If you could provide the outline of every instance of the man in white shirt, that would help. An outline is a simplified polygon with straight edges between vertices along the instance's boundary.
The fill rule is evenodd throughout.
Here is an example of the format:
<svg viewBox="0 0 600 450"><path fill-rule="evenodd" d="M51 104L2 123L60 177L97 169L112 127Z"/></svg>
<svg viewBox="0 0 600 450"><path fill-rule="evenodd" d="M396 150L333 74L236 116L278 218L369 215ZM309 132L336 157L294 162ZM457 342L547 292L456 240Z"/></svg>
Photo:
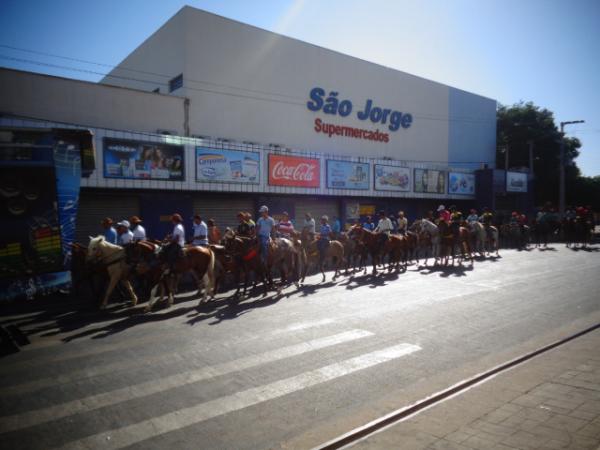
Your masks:
<svg viewBox="0 0 600 450"><path fill-rule="evenodd" d="M138 216L133 216L128 220L131 224L131 229L133 233L133 241L136 242L146 240L146 232L143 226L141 225L142 221Z"/></svg>
<svg viewBox="0 0 600 450"><path fill-rule="evenodd" d="M379 213L380 218L374 232L380 235L379 241L380 243L380 250L384 246L386 241L388 240L390 235L393 230L393 225L390 219L386 215L385 211L381 210Z"/></svg>
<svg viewBox="0 0 600 450"><path fill-rule="evenodd" d="M195 214L193 220L193 233L192 244L196 246L208 246L208 229L206 223L202 220L200 214Z"/></svg>
<svg viewBox="0 0 600 450"><path fill-rule="evenodd" d="M180 214L176 213L171 216L171 221L174 226L173 231L170 236L170 243L164 248L165 256L167 261L168 267L164 274L170 273L173 269L177 261L183 254L183 250L185 243L185 231L182 224L183 220Z"/></svg>
<svg viewBox="0 0 600 450"><path fill-rule="evenodd" d="M399 234L404 235L406 235L406 233L408 226L408 221L404 214L404 211L399 211L398 213L398 217L397 221L398 225L398 230Z"/></svg>
<svg viewBox="0 0 600 450"><path fill-rule="evenodd" d="M313 240L316 232L316 224L310 213L306 213L304 222L303 227L303 231L306 230L310 239Z"/></svg>
<svg viewBox="0 0 600 450"><path fill-rule="evenodd" d="M129 244L133 242L133 234L129 228L131 224L127 220L123 220L116 224L117 232L118 236L117 241L118 245L124 247Z"/></svg>

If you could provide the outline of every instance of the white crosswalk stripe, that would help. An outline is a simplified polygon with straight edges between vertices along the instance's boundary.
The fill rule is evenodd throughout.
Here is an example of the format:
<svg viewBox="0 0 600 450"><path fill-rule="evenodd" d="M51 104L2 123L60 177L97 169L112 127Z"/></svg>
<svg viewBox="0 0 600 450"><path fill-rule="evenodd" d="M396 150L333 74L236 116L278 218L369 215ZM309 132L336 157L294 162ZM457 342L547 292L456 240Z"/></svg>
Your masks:
<svg viewBox="0 0 600 450"><path fill-rule="evenodd" d="M241 370L299 355L309 352L371 336L372 332L356 329L331 336L320 338L246 357L212 366L180 373L155 380L145 382L119 389L36 410L4 417L0 417L0 432L14 431L76 414L84 413L130 400L143 397Z"/></svg>
<svg viewBox="0 0 600 450"><path fill-rule="evenodd" d="M69 449L97 448L110 449L119 449L170 432L178 430L204 421L254 405L281 397L362 370L396 359L421 350L419 346L404 343L365 354L281 380L202 403L123 427L96 434L67 444L62 448Z"/></svg>

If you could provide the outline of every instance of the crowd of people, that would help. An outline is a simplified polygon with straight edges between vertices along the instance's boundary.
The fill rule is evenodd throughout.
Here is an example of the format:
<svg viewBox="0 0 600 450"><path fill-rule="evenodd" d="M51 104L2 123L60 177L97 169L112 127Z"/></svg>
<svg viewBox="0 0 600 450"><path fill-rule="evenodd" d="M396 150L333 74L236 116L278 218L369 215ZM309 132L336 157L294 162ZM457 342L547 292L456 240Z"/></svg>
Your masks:
<svg viewBox="0 0 600 450"><path fill-rule="evenodd" d="M285 210L277 221L270 215L268 206L264 205L259 208L259 216L255 222L250 212L241 212L237 213L238 225L236 231L237 235L257 239L263 259L266 257L269 239L273 237L295 238L304 232L309 239L318 239L317 247L322 255L331 239L338 238L343 229L339 218L334 215L331 224L328 215L321 216L319 227L311 214L307 213L298 230ZM461 225L481 222L488 231L490 226L506 224L522 228L537 223L558 223L562 220L573 221L583 218L593 223L592 211L590 207L568 207L562 219L550 203L539 209L532 221L523 213L514 210L508 219L497 216L488 208L483 208L481 212L471 208L468 214L464 214L453 205L448 208L440 204L436 211L428 211L423 218L437 224L444 222L454 234ZM193 215L190 234L186 234L183 217L175 212L170 218L174 228L167 238L166 260L172 265L186 244L205 246L220 244L222 236L213 218L205 222L200 214ZM359 226L373 233L380 235L382 244L392 234L405 235L410 227L404 211L400 211L394 216L381 209L376 220L371 216L366 216L364 220L357 219L347 226ZM126 247L131 243L146 240L147 236L142 220L136 215L116 223L108 217L103 220L104 236L108 242Z"/></svg>

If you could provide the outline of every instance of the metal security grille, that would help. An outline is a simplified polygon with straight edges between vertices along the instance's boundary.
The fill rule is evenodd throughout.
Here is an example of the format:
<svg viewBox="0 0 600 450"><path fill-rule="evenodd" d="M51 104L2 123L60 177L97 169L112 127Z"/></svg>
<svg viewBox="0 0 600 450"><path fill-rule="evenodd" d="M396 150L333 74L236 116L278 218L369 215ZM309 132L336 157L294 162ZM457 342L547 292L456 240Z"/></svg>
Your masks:
<svg viewBox="0 0 600 450"><path fill-rule="evenodd" d="M76 226L76 241L86 245L89 241L89 236L95 236L103 232L100 222L106 217L111 217L115 223L123 219L127 219L133 215L140 215L140 208L139 199L136 195L91 193L84 190L80 194L80 198Z"/></svg>
<svg viewBox="0 0 600 450"><path fill-rule="evenodd" d="M310 213L318 225L320 216L327 215L331 221L334 215L340 217L340 209L339 200L325 197L320 197L316 198L312 197L299 197L295 203L295 213L297 228L301 227L304 221L306 212Z"/></svg>
<svg viewBox="0 0 600 450"><path fill-rule="evenodd" d="M236 216L239 211L249 212L256 216L254 201L251 197L243 197L232 193L227 196L209 197L200 195L193 198L193 202L194 214L200 214L205 222L210 218L214 219L217 226L222 231L227 227L237 227L238 221Z"/></svg>

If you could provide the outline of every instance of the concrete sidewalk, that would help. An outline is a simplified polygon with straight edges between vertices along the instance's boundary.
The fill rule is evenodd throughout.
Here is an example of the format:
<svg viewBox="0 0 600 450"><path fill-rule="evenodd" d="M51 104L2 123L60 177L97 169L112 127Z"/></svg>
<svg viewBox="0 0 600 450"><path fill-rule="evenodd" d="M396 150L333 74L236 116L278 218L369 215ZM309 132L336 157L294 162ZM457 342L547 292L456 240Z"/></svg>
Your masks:
<svg viewBox="0 0 600 450"><path fill-rule="evenodd" d="M497 376L421 413L354 444L353 449L445 449L452 450L487 449L498 450L521 449L600 449L600 330L596 330L554 349Z"/></svg>

